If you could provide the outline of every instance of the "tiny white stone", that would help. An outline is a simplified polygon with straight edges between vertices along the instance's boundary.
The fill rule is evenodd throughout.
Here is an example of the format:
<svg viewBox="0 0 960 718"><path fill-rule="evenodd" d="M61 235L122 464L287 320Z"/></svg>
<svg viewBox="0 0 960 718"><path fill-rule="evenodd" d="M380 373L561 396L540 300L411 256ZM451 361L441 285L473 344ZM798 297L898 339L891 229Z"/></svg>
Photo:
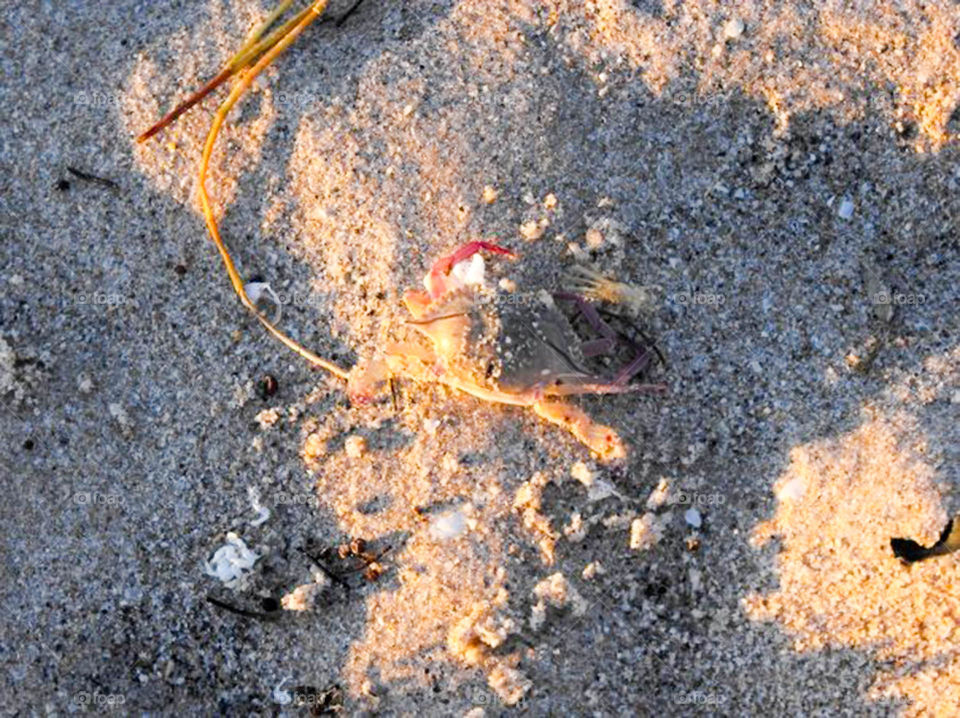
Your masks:
<svg viewBox="0 0 960 718"><path fill-rule="evenodd" d="M669 481L664 477L662 477L657 486L649 496L646 502L646 507L649 509L653 509L658 508L666 502L669 494Z"/></svg>
<svg viewBox="0 0 960 718"><path fill-rule="evenodd" d="M685 511L684 516L685 521L691 526L698 529L702 524L702 518L700 512L694 508L690 508Z"/></svg>
<svg viewBox="0 0 960 718"><path fill-rule="evenodd" d="M253 511L257 514L256 518L249 521L249 524L254 527L260 526L270 518L271 512L260 503L260 492L254 487L248 487L248 493Z"/></svg>
<svg viewBox="0 0 960 718"><path fill-rule="evenodd" d="M363 436L358 435L354 435L347 438L344 446L346 454L351 458L359 458L364 452L366 448L366 442Z"/></svg>
<svg viewBox="0 0 960 718"><path fill-rule="evenodd" d="M853 217L854 209L854 203L848 198L844 198L839 207L837 214L841 219L848 220Z"/></svg>
<svg viewBox="0 0 960 718"><path fill-rule="evenodd" d="M82 394L88 394L92 392L94 388L94 384L91 377L88 374L84 373L79 375L77 383L78 389Z"/></svg>
<svg viewBox="0 0 960 718"><path fill-rule="evenodd" d="M590 468L582 461L577 461L571 468L571 476L588 488L594 483L594 475Z"/></svg>
<svg viewBox="0 0 960 718"><path fill-rule="evenodd" d="M585 240L588 246L592 249L597 249L604 243L604 235L598 228L591 228L586 231Z"/></svg>
<svg viewBox="0 0 960 718"><path fill-rule="evenodd" d="M276 408L269 408L261 411L254 417L262 429L265 429L274 425L280 420L280 411Z"/></svg>
<svg viewBox="0 0 960 718"><path fill-rule="evenodd" d="M453 510L441 514L434 518L430 525L429 530L431 536L437 540L448 540L456 538L463 534L467 528L467 521L465 516L461 510Z"/></svg>
<svg viewBox="0 0 960 718"><path fill-rule="evenodd" d="M610 482L603 480L596 480L588 487L588 494L587 498L589 502L596 502L618 494L615 488Z"/></svg>
<svg viewBox="0 0 960 718"><path fill-rule="evenodd" d="M723 31L725 39L730 40L736 40L742 35L745 29L745 23L739 18L735 17L727 21L724 26Z"/></svg>
<svg viewBox="0 0 960 718"><path fill-rule="evenodd" d="M544 233L546 226L543 222L539 222L535 220L530 220L520 225L519 232L527 241L533 241L540 238Z"/></svg>
<svg viewBox="0 0 960 718"><path fill-rule="evenodd" d="M796 500L802 497L805 491L805 483L803 478L799 477L795 477L778 489L776 493L777 498L781 501Z"/></svg>
<svg viewBox="0 0 960 718"><path fill-rule="evenodd" d="M594 561L587 564L581 573L583 579L590 580L599 575L603 575L607 572L599 561Z"/></svg>

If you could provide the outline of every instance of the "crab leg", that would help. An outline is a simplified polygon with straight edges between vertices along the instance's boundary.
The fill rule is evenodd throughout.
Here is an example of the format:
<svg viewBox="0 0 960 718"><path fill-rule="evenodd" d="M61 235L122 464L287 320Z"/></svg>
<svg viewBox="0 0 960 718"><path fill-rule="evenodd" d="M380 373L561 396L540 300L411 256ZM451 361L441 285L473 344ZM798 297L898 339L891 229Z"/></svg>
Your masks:
<svg viewBox="0 0 960 718"><path fill-rule="evenodd" d="M626 453L620 438L611 427L595 423L586 413L574 406L562 402L546 400L534 393L522 394L512 394L483 388L469 382L460 381L453 377L440 376L437 380L442 383L488 402L518 406L531 407L541 417L567 430L605 461L624 458Z"/></svg>
<svg viewBox="0 0 960 718"><path fill-rule="evenodd" d="M602 319L594 306L580 295L569 292L555 292L552 297L556 300L574 302L580 312L593 330L604 338L584 343L582 349L585 357L592 357L611 352L619 341L623 338L607 323Z"/></svg>
<svg viewBox="0 0 960 718"><path fill-rule="evenodd" d="M623 381L619 381L619 377L610 382L572 383L557 385L551 385L545 388L544 393L550 396L568 396L586 394L609 395L645 392L656 393L662 393L666 391L666 386L662 384L628 384L629 376ZM632 367L639 360L635 360L628 367ZM645 354L640 360L647 359Z"/></svg>
<svg viewBox="0 0 960 718"><path fill-rule="evenodd" d="M641 349L637 356L617 374L613 381L615 385L622 386L627 385L632 377L643 370L650 362L650 353ZM640 385L637 390L643 390L649 387L661 386L663 385Z"/></svg>
<svg viewBox="0 0 960 718"><path fill-rule="evenodd" d="M532 407L539 416L566 429L584 444L599 455L602 460L607 461L624 458L626 454L623 444L617 433L610 427L595 423L585 412L574 406L560 402L538 400L533 403Z"/></svg>
<svg viewBox="0 0 960 718"><path fill-rule="evenodd" d="M631 391L662 391L666 389L661 385L640 385L633 387L627 386L630 379L645 368L650 362L649 352L612 328L600 315L596 308L582 296L569 292L557 292L552 295L557 300L575 302L578 309L592 328L604 338L583 343L582 349L584 356L589 357L610 353L618 342L624 343L635 351L636 355L625 367L621 369L610 383L609 387L603 384L586 384L568 386L570 390L551 392L556 394L577 393L621 393Z"/></svg>

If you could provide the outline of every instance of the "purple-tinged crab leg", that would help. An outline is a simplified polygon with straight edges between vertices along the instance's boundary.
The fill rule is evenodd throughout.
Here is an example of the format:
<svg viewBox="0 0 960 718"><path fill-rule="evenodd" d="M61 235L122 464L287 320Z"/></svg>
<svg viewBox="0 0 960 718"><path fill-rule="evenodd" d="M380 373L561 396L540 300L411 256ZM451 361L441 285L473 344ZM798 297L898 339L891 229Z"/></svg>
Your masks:
<svg viewBox="0 0 960 718"><path fill-rule="evenodd" d="M616 339L605 338L584 342L581 346L581 352L585 358L590 358L605 355L610 353L614 350L616 343Z"/></svg>
<svg viewBox="0 0 960 718"><path fill-rule="evenodd" d="M612 352L619 341L636 350L636 355L627 366L620 370L609 384L609 388L605 391L599 389L607 384L590 385L589 391L600 393L618 393L630 391L661 390L661 385L642 385L635 388L628 386L629 381L648 366L650 362L650 353L611 327L600 315L594 306L582 296L568 292L557 292L552 295L556 301L573 301L592 329L603 336L604 338L585 342L581 348L585 357L592 357Z"/></svg>
<svg viewBox="0 0 960 718"><path fill-rule="evenodd" d="M579 384L571 384L558 387L553 385L550 389L550 396L564 396L590 394L604 395L647 392L654 393L661 393L666 391L666 386L662 384L618 384L613 381L600 381L602 382Z"/></svg>
<svg viewBox="0 0 960 718"><path fill-rule="evenodd" d="M618 342L624 340L609 324L602 319L594 306L582 296L569 292L554 292L553 299L561 301L572 301L594 331L604 338L583 344L584 355L590 357L611 352Z"/></svg>
<svg viewBox="0 0 960 718"><path fill-rule="evenodd" d="M625 367L617 374L612 383L616 385L627 385L631 378L640 372L648 366L651 360L649 351L641 349L636 357Z"/></svg>

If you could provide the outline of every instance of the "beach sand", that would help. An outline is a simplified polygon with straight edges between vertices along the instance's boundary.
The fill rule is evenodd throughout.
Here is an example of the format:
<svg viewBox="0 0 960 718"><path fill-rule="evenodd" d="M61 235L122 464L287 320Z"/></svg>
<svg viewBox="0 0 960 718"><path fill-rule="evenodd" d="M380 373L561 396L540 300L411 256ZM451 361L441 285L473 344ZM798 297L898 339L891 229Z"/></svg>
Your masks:
<svg viewBox="0 0 960 718"><path fill-rule="evenodd" d="M6 3L4 17L0 201L0 466L7 493L0 505L3 617L0 621L0 712L42 714L103 707L126 712L256 714L322 704L337 685L347 715L698 714L952 715L960 698L958 561L952 555L905 567L890 553L891 536L933 543L957 504L960 397L957 105L960 100L960 10L950 3L803 4L568 0L365 2L345 24L317 23L259 79L220 135L208 182L223 233L244 278L266 280L284 301L280 325L302 344L346 368L407 333L402 291L418 285L433 261L470 239L492 239L516 251L517 262L488 258L488 272L527 293L559 288L577 262L656 293L656 306L639 321L668 359L651 377L668 385L666 396L583 397L575 403L623 437L628 459L604 465L572 436L525 410L487 404L439 386L400 381L396 398L351 407L341 382L314 369L270 338L236 301L200 215L194 174L216 100L208 100L148 144L132 138L218 69L270 9L270 3L235 0L118 3ZM323 587L308 556L357 536L383 551L381 578ZM262 621L216 608L206 596L252 610L303 585L314 607ZM231 531L257 556L230 586L206 570ZM276 393L261 392L265 375L276 378Z"/></svg>

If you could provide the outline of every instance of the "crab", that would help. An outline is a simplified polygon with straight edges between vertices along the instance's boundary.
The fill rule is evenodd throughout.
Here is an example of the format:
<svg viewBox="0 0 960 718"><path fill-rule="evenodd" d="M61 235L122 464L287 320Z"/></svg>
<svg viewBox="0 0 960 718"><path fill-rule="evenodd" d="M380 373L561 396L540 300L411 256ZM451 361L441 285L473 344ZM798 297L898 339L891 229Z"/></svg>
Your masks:
<svg viewBox="0 0 960 718"><path fill-rule="evenodd" d="M575 394L614 394L643 391L662 391L664 387L631 382L652 363L651 348L614 329L590 300L641 306L648 295L587 270L574 278L576 291L541 292L527 302L485 284L482 252L514 257L511 251L491 242L472 241L434 263L424 280L424 289L408 290L402 299L411 316L409 325L426 340L390 344L382 352L348 371L308 350L277 327L256 305L256 283L244 283L222 238L206 186L208 168L218 135L229 113L253 82L326 9L327 0L313 0L282 23L293 1L283 0L218 74L136 139L147 141L232 77L237 80L213 118L199 165L198 194L208 231L221 257L230 282L244 307L279 341L317 367L347 382L348 394L355 403L369 402L388 379L398 377L442 384L489 402L530 408L541 417L568 430L605 461L625 457L624 444L613 429L595 422L583 411L562 399ZM622 355L626 349L630 358L612 375L587 365L600 357ZM584 325L594 336L584 341L573 324ZM338 26L361 4L358 0L337 21ZM572 307L577 317L571 322L559 306Z"/></svg>
<svg viewBox="0 0 960 718"><path fill-rule="evenodd" d="M562 399L577 394L613 394L663 391L663 386L630 382L650 366L654 357L653 348L639 344L605 322L597 308L581 295L566 291L519 295L486 285L482 251L514 258L513 252L490 242L472 241L436 261L424 278L424 289L407 289L402 299L412 318L407 323L427 341L390 343L378 356L355 367L348 380L348 393L353 403L368 403L389 378L399 377L442 384L488 402L531 408L537 415L570 431L573 435L605 461L624 458L625 448L615 429L593 421L586 412ZM625 349L630 356L612 375L588 368L588 363L598 357L622 354ZM584 340L560 306L570 305L594 336Z"/></svg>

